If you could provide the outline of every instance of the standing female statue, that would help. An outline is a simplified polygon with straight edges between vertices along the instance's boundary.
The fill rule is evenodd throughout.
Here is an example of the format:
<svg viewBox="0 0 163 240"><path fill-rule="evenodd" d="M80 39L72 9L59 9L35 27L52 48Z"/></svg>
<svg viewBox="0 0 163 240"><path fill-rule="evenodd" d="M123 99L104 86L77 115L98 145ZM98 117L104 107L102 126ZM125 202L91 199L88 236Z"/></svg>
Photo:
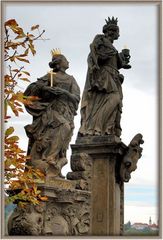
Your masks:
<svg viewBox="0 0 163 240"><path fill-rule="evenodd" d="M113 19L108 18L103 28L103 34L96 35L90 47L90 53L88 57L88 70L86 82L85 87L83 94L81 106L81 127L79 131L79 136L92 135L100 135L100 136L113 134L119 137L121 133L120 119L122 110L122 92L121 85L123 81L123 75L118 72L119 68L129 68L132 66L128 65L130 57L128 49L124 49L120 54L113 45L114 40L117 40L119 36L119 28L117 25L117 19L111 18Z"/></svg>
<svg viewBox="0 0 163 240"><path fill-rule="evenodd" d="M65 71L69 68L69 63L65 57L57 50L52 50L52 60L48 65L53 69L51 72L40 78L35 82L30 84L27 88L24 94L26 96L37 96L39 99L26 107L27 112L33 116L33 120L32 124L25 126L26 133L29 138L28 154L31 156L31 160L30 164L42 170L50 176L61 176L61 168L67 163L66 154L67 149L73 133L74 125L73 121L77 110L80 98L80 91L77 83L73 76L68 75Z"/></svg>

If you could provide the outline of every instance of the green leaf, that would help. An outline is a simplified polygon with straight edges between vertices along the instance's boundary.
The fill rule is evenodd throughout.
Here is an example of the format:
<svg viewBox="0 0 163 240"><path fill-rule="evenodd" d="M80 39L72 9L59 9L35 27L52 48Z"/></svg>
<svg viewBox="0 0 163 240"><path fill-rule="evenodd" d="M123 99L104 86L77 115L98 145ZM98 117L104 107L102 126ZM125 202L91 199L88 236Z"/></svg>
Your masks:
<svg viewBox="0 0 163 240"><path fill-rule="evenodd" d="M19 139L19 137L17 136L13 136L9 138L8 137L7 141L14 142L18 141Z"/></svg>
<svg viewBox="0 0 163 240"><path fill-rule="evenodd" d="M9 127L5 132L5 136L9 136L10 135L14 132L14 128L13 127Z"/></svg>

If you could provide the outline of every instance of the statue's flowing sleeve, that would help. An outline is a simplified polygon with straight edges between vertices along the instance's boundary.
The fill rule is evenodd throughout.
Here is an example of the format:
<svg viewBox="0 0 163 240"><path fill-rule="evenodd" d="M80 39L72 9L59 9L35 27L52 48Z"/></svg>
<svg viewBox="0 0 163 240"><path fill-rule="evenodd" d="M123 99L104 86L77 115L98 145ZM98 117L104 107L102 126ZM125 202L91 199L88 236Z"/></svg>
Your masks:
<svg viewBox="0 0 163 240"><path fill-rule="evenodd" d="M24 96L30 97L28 96L34 96L38 97L38 100L35 100L31 102L32 103L25 106L25 107L28 113L32 115L33 117L37 117L41 115L42 115L42 114L46 108L48 104L48 103L42 100L41 91L42 93L43 84L41 84L41 81L37 80L39 81L30 84L27 88L24 93Z"/></svg>
<svg viewBox="0 0 163 240"><path fill-rule="evenodd" d="M72 76L70 77L72 77L71 92L74 96L74 103L73 101L74 105L73 103L75 109L75 113L77 111L79 102L80 100L80 89L74 77Z"/></svg>

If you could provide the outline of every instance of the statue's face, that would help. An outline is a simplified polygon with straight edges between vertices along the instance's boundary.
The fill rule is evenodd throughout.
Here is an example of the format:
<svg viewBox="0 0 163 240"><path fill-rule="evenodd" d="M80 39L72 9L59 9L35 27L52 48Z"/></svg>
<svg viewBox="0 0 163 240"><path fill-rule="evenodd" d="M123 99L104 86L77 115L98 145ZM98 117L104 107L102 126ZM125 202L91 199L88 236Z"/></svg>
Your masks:
<svg viewBox="0 0 163 240"><path fill-rule="evenodd" d="M118 39L120 35L119 34L119 28L117 26L113 26L109 28L107 32L107 36L111 37L112 39L113 40L117 40Z"/></svg>
<svg viewBox="0 0 163 240"><path fill-rule="evenodd" d="M63 56L60 63L60 67L66 70L67 69L69 68L69 63L65 57Z"/></svg>

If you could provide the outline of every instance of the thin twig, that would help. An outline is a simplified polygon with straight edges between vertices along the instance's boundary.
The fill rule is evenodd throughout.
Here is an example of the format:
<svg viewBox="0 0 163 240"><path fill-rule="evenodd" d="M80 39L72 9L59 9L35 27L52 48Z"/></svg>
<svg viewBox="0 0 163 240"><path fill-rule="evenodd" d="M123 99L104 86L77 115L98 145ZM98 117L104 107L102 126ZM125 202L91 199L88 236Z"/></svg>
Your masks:
<svg viewBox="0 0 163 240"><path fill-rule="evenodd" d="M12 56L10 56L6 59L3 61L8 61L8 60L16 55L17 51L16 49Z"/></svg>
<svg viewBox="0 0 163 240"><path fill-rule="evenodd" d="M44 34L45 30L43 30L42 33L41 33L35 38L31 40L36 40L42 36Z"/></svg>

